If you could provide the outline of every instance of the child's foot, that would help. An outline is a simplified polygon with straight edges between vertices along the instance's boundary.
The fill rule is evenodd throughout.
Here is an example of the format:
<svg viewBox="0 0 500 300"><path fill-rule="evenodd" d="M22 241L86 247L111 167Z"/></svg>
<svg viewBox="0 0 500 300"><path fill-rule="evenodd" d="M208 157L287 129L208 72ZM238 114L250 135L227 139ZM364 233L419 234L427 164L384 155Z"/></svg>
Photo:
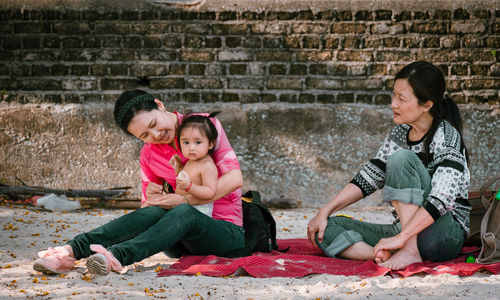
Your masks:
<svg viewBox="0 0 500 300"><path fill-rule="evenodd" d="M107 251L104 247L100 245L92 244L90 246L91 250L97 253L89 257L86 262L86 265L90 273L102 275L105 275L109 274L111 270L116 271L121 271L123 268L120 262L115 258L111 252Z"/></svg>
<svg viewBox="0 0 500 300"><path fill-rule="evenodd" d="M48 275L64 273L69 271L73 269L74 267L75 258L71 256L69 252L64 247L60 246L55 248L49 247L48 250L38 252L39 259L35 260L33 264L33 269L36 271L41 272Z"/></svg>

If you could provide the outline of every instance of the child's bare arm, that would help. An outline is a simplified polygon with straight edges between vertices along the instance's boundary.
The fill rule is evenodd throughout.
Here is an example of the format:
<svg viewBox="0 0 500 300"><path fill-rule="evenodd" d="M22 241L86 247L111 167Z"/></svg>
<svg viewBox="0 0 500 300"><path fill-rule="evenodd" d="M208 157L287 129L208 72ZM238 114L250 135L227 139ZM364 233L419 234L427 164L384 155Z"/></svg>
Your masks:
<svg viewBox="0 0 500 300"><path fill-rule="evenodd" d="M217 169L212 160L202 163L200 170L201 184L192 183L190 188L188 189L187 193L201 200L208 200L212 199L215 195L217 186L218 174Z"/></svg>

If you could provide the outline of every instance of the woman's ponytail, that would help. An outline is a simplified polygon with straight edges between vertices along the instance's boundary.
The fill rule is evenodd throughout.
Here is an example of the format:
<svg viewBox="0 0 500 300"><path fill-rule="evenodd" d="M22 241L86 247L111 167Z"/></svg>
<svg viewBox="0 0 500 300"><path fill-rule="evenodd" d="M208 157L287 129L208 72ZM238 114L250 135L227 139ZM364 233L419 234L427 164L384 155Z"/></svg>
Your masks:
<svg viewBox="0 0 500 300"><path fill-rule="evenodd" d="M461 145L465 150L465 154L467 162L469 162L469 154L464 142L463 135L463 123L460 111L458 106L454 100L446 92L441 103L442 103L441 107L441 111L444 119L451 123L454 128L459 132L461 140Z"/></svg>
<svg viewBox="0 0 500 300"><path fill-rule="evenodd" d="M441 110L443 115L443 119L444 119L450 122L459 132L462 136L463 125L461 116L460 111L457 104L456 103L448 94L446 92L443 98Z"/></svg>

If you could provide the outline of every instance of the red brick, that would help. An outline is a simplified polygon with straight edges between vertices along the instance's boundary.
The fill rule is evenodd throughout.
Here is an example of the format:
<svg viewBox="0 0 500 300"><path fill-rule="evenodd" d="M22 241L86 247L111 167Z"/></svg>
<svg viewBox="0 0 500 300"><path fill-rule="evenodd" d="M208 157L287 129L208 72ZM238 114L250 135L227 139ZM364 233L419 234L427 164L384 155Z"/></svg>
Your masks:
<svg viewBox="0 0 500 300"><path fill-rule="evenodd" d="M301 23L303 24L292 23L292 33L301 34L325 34L329 32L329 27L327 23L322 23L316 22L314 23Z"/></svg>
<svg viewBox="0 0 500 300"><path fill-rule="evenodd" d="M361 90L373 90L382 89L383 85L383 80L381 79L372 79L366 78L368 79L352 79L346 80L345 84L346 89Z"/></svg>
<svg viewBox="0 0 500 300"><path fill-rule="evenodd" d="M302 88L302 79L300 78L295 78L273 77L269 77L267 80L266 84L267 88L271 89L292 90L301 90Z"/></svg>
<svg viewBox="0 0 500 300"><path fill-rule="evenodd" d="M342 80L333 79L321 78L308 78L306 81L306 87L309 89L330 90L337 90L342 89L343 85Z"/></svg>
<svg viewBox="0 0 500 300"><path fill-rule="evenodd" d="M149 88L154 89L181 89L185 87L185 83L184 78L180 78L170 77L169 78L163 77L154 77L156 78L151 78L150 81Z"/></svg>
<svg viewBox="0 0 500 300"><path fill-rule="evenodd" d="M404 61L410 61L414 60L415 55L412 52L408 51L389 50L385 51L381 50L383 51L378 51L376 54L375 61L379 62Z"/></svg>
<svg viewBox="0 0 500 300"><path fill-rule="evenodd" d="M286 36L284 39L284 41L285 47L290 48L300 48L301 37L299 36Z"/></svg>
<svg viewBox="0 0 500 300"><path fill-rule="evenodd" d="M218 60L221 61L248 61L253 60L253 52L248 51L244 50L223 50L225 51L220 51L218 54Z"/></svg>
<svg viewBox="0 0 500 300"><path fill-rule="evenodd" d="M367 25L362 23L353 23L347 22L343 23L342 22L338 23L333 23L331 27L331 33L340 34L363 34L367 33Z"/></svg>
<svg viewBox="0 0 500 300"><path fill-rule="evenodd" d="M264 85L264 80L253 77L248 77L246 78L229 78L228 81L228 88L231 89L246 89L255 90L255 89L259 90L263 89Z"/></svg>
<svg viewBox="0 0 500 300"><path fill-rule="evenodd" d="M261 51L256 53L256 60L259 61L291 61L292 55L292 53L287 51Z"/></svg>
<svg viewBox="0 0 500 300"><path fill-rule="evenodd" d="M297 54L297 61L328 61L332 60L332 51L298 51Z"/></svg>
<svg viewBox="0 0 500 300"><path fill-rule="evenodd" d="M337 59L340 61L364 61L368 62L373 60L372 55L373 51L349 51L345 50L343 51L339 51L337 55Z"/></svg>
<svg viewBox="0 0 500 300"><path fill-rule="evenodd" d="M219 78L191 78L187 79L187 84L186 84L188 88L199 89L218 89L222 87L222 85Z"/></svg>
<svg viewBox="0 0 500 300"><path fill-rule="evenodd" d="M196 52L185 51L180 53L180 59L181 61L202 62L209 62L213 61L213 53L204 51Z"/></svg>
<svg viewBox="0 0 500 300"><path fill-rule="evenodd" d="M446 23L438 22L426 22L422 23L418 22L420 23L413 23L410 27L409 32L415 33L428 34L444 34L448 33L448 26Z"/></svg>

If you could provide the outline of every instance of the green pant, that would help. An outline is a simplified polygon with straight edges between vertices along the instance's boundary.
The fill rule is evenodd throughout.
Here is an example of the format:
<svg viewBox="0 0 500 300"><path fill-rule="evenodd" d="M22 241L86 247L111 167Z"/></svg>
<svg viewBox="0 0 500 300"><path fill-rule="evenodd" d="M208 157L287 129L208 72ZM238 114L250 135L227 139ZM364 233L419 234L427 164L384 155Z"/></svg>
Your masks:
<svg viewBox="0 0 500 300"><path fill-rule="evenodd" d="M422 206L431 189L431 178L426 169L415 153L408 150L400 150L391 155L386 164L386 180L384 190L384 201L390 202L396 200L406 203ZM323 242L318 244L328 256L333 257L347 248L358 242L364 242L371 246L375 246L380 239L395 236L401 231L400 224L376 224L363 222L340 216L329 218ZM459 224L454 218L451 212L447 212L432 224L417 235L417 243L420 254L423 260L442 261L455 258L463 246L465 234Z"/></svg>
<svg viewBox="0 0 500 300"><path fill-rule="evenodd" d="M166 210L158 207L150 207L142 208L114 220L89 232L78 235L68 243L72 248L76 259L87 257L94 253L89 248L90 244L101 244L106 248L125 266L141 260L162 251L172 254L179 255L183 251L193 254L202 255L212 254L219 256L223 256L230 251L244 247L244 229L230 222L210 218L188 204L182 204L170 210Z"/></svg>

